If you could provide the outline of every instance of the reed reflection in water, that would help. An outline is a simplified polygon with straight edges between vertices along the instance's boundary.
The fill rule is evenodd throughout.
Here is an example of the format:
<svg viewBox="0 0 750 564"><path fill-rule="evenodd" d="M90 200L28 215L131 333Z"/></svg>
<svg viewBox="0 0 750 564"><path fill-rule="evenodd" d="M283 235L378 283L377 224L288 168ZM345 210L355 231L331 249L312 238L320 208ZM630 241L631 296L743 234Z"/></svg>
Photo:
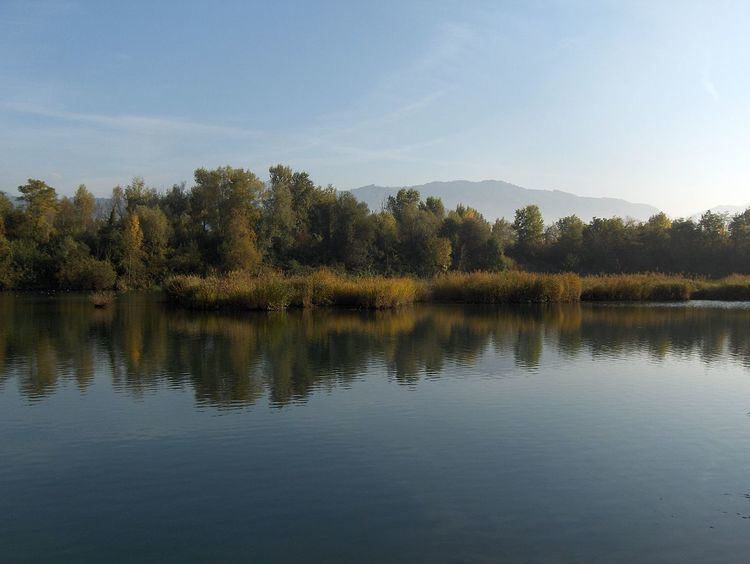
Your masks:
<svg viewBox="0 0 750 564"><path fill-rule="evenodd" d="M170 310L154 295L122 295L107 309L94 309L85 296L0 295L0 561L133 561L386 562L553 561L557 562L744 561L750 548L750 313L747 304L589 305L507 307L419 306L384 312L319 310L231 315Z"/></svg>
<svg viewBox="0 0 750 564"><path fill-rule="evenodd" d="M167 308L155 295L132 295L119 298L113 307L95 310L84 296L56 297L2 294L0 303L0 386L17 385L25 399L38 402L56 391L61 382L72 380L83 393L97 377L108 379L113 387L139 398L162 386L193 389L197 404L221 408L251 405L265 397L272 406L281 407L306 400L314 390L353 385L375 363L397 384L417 385L422 378L451 377L451 367L480 367L487 352L511 362L515 373L534 373L545 354L554 362L643 357L654 363L670 358L694 358L705 364L727 362L750 368L750 308L735 304L694 303L687 305L605 305L571 304L502 307L416 306L394 311L374 312L321 310L238 314L190 312ZM489 368L486 375L501 377L506 371Z"/></svg>

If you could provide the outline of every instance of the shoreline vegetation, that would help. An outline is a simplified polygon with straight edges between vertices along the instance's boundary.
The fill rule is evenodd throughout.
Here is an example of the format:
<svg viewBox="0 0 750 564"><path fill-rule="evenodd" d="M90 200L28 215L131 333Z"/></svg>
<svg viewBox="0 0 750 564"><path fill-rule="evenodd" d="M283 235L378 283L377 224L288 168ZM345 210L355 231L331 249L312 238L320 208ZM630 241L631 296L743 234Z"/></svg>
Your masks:
<svg viewBox="0 0 750 564"><path fill-rule="evenodd" d="M642 222L620 217L582 219L572 215L547 223L536 204L518 208L513 219L484 218L478 210L462 205L447 210L441 200L405 187L384 200L381 208L371 210L351 193L315 184L307 173L279 165L269 168L267 180L242 167L197 168L191 186L181 183L161 192L136 176L126 187L115 186L109 199L97 198L82 184L72 197L60 197L54 187L36 178L18 187L18 198L0 193L0 289L27 291L123 291L171 286L173 295L208 307L236 300L256 308L278 308L310 305L384 308L422 299L487 303L520 301L685 299L698 296L730 300L747 295L744 279L727 277L734 273L750 275L750 210L731 216L708 211L699 218L670 218L661 212ZM682 277L638 273L682 273ZM313 273L321 271L338 272L337 277Z"/></svg>
<svg viewBox="0 0 750 564"><path fill-rule="evenodd" d="M287 275L273 272L257 275L240 272L210 276L178 275L166 280L163 289L169 302L192 309L232 309L263 311L281 310L291 308L332 307L366 309L390 309L417 303L509 304L518 303L558 303L588 301L653 302L687 301L692 299L741 301L750 299L750 276L734 275L718 280L697 279L659 274L580 276L576 274L550 274L515 271L498 272L448 273L429 279L420 279L409 277L359 276L345 275L326 270L319 270L305 275Z"/></svg>

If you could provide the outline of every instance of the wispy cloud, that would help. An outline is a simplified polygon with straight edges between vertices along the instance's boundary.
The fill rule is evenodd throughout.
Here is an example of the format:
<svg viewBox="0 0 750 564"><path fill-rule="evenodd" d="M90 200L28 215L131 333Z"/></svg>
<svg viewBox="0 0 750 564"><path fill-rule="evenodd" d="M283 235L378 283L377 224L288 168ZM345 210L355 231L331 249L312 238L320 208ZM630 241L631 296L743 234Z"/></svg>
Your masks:
<svg viewBox="0 0 750 564"><path fill-rule="evenodd" d="M712 73L712 69L710 61L710 54L708 57L708 61L703 67L701 74L701 85L704 91L712 98L714 102L719 102L720 98L719 92L714 83Z"/></svg>
<svg viewBox="0 0 750 564"><path fill-rule="evenodd" d="M15 148L9 154L21 154L18 143L19 132L26 147L37 147L36 156L45 150L55 155L49 165L65 169L65 183L83 175L93 183L109 184L122 174L141 174L151 178L184 176L194 166L232 163L238 166L264 167L273 162L287 162L295 166L312 166L312 173L345 174L359 178L367 168L389 170L389 164L422 163L429 170L454 164L450 159L437 159L430 148L449 143L461 130L435 121L441 105L453 103L451 96L460 88L463 58L476 47L477 33L466 25L450 24L436 27L433 37L402 64L385 75L373 78L360 97L349 101L339 112L325 115L313 115L290 126L272 127L266 131L244 126L242 121L232 121L232 116L224 116L221 122L211 123L174 116L81 111L67 88L55 84L43 89L34 84L8 91L0 102L0 115L8 127L0 142L6 142L15 135ZM126 62L130 56L124 51L112 55L117 62ZM33 157L14 168L39 167ZM347 172L350 168L359 170L357 174Z"/></svg>
<svg viewBox="0 0 750 564"><path fill-rule="evenodd" d="M203 132L237 136L256 137L262 135L258 131L230 126L208 124L187 120L168 117L129 115L113 115L73 112L48 108L20 102L0 100L0 108L16 113L43 117L77 123L87 124L116 129L146 133L163 133L167 132L178 133Z"/></svg>
<svg viewBox="0 0 750 564"><path fill-rule="evenodd" d="M420 137L420 128L410 129L404 126L426 112L434 113L437 105L457 90L457 81L453 80L453 74L460 69L459 63L469 50L474 49L479 38L473 27L457 24L446 24L438 27L430 41L408 62L371 85L364 96L338 112L317 117L313 125L301 128L290 134L291 145L284 147L284 153L301 156L304 160L320 162L337 160L352 163L384 161L436 163L433 159L425 159L414 155L420 150L447 142L449 136L426 133ZM411 140L393 145L394 138L403 138L404 132Z"/></svg>
<svg viewBox="0 0 750 564"><path fill-rule="evenodd" d="M718 91L713 81L710 76L704 75L702 78L702 86L704 90L708 93L715 102L717 102L721 99Z"/></svg>
<svg viewBox="0 0 750 564"><path fill-rule="evenodd" d="M75 2L64 0L7 0L0 5L0 29L8 30L15 34L19 34L30 26L35 26L39 21L51 20L67 14L72 14L80 11L80 6Z"/></svg>

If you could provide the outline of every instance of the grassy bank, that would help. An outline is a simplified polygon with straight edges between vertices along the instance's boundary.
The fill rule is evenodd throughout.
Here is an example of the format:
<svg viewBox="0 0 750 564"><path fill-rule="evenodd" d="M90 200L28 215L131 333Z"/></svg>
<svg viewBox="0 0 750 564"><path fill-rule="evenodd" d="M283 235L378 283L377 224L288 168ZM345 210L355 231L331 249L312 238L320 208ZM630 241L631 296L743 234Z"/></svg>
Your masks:
<svg viewBox="0 0 750 564"><path fill-rule="evenodd" d="M585 301L684 301L692 299L723 300L750 300L750 276L735 275L719 280L707 280L657 274L615 275L581 277L574 274L544 274L512 271L497 273L449 273L430 280L420 281L409 277L346 276L323 270L304 276L288 276L272 273L256 276L240 273L202 277L196 276L175 276L167 280L164 287L166 295L172 302L196 309L234 308L249 310L277 310L293 307L341 307L365 309L388 309L423 301L442 303L498 304L509 303L555 303Z"/></svg>

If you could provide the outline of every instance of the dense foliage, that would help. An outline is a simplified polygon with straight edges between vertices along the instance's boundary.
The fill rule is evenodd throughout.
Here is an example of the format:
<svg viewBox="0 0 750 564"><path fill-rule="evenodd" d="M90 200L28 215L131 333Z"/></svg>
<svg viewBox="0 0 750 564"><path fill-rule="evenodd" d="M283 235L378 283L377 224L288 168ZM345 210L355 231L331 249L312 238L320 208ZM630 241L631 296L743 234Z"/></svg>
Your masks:
<svg viewBox="0 0 750 564"><path fill-rule="evenodd" d="M517 211L513 223L500 219L491 224L474 209L462 206L448 212L438 198L422 198L416 190L403 189L385 202L382 210L371 211L349 193L315 185L307 174L281 165L272 167L266 183L249 170L226 167L196 170L193 186L176 185L162 194L136 177L126 188L115 187L109 204L103 210L85 186L80 186L72 198L59 198L54 189L43 181L32 179L19 188L19 204L0 192L0 288L100 290L113 287L140 288L155 285L176 274L210 274L237 271L253 274L269 270L301 273L321 267L354 273L429 277L444 272L500 271L515 267L535 271L593 273L670 272L716 277L735 272L750 273L750 210L730 218L707 211L697 222L690 219L671 220L661 213L642 223L620 218L595 218L587 224L572 215L545 227L539 208L531 205Z"/></svg>

